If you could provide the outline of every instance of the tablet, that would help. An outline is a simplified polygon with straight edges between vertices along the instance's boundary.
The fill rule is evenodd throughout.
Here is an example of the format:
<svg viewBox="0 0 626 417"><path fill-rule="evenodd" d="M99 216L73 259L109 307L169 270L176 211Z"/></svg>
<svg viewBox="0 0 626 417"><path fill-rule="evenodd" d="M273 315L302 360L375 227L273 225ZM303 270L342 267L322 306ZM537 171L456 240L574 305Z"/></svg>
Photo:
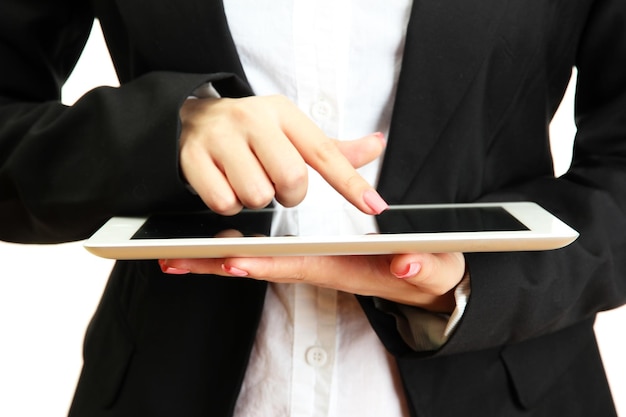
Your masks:
<svg viewBox="0 0 626 417"><path fill-rule="evenodd" d="M561 248L576 240L578 233L539 205L529 202L512 202L508 203L424 205L396 205L375 217L376 231L360 235L268 236L274 213L273 209L245 210L234 216L221 216L211 212L154 214L146 217L114 217L84 243L86 249L98 256L114 259L208 258L310 255L354 255L423 252L483 252L548 250ZM323 211L322 218L342 221L346 214L338 211Z"/></svg>

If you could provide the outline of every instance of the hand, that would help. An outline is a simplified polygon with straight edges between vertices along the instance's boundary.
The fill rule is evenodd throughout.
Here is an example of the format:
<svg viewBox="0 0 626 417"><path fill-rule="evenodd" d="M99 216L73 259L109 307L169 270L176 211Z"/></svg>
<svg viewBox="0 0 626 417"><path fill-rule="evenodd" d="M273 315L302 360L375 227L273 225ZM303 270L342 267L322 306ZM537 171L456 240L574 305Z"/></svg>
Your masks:
<svg viewBox="0 0 626 417"><path fill-rule="evenodd" d="M350 202L366 214L378 214L387 208L387 204L372 187L354 169L374 160L384 149L384 141L381 134L373 134L355 141L343 142L330 139L289 100L281 96L249 97L237 99L188 99L180 111L182 126L180 145L180 163L183 176L210 209L220 214L228 215L237 213L242 207L259 208L267 206L274 198L286 207L294 206L301 202L308 190L306 163L321 174L323 178Z"/></svg>
<svg viewBox="0 0 626 417"><path fill-rule="evenodd" d="M171 274L197 273L250 278L280 283L306 283L361 295L376 296L407 305L413 305L435 312L451 313L454 309L455 303L453 291L463 277L465 270L465 260L462 253L443 253L439 254L416 254L361 256L282 257L253 258L200 259L159 260L163 272Z"/></svg>

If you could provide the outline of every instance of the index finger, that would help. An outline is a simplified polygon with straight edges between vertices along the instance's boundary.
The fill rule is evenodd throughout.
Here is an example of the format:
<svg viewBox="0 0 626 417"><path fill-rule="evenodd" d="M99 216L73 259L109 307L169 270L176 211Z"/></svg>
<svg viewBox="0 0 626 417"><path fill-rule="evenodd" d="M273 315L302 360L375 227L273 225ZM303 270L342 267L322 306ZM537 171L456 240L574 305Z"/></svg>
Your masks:
<svg viewBox="0 0 626 417"><path fill-rule="evenodd" d="M387 209L388 205L375 189L360 175L339 149L334 140L326 136L324 132L295 107L287 106L288 108L285 119L280 120L283 130L294 146L302 156L306 163L319 173L332 187L356 207L367 214L378 214Z"/></svg>

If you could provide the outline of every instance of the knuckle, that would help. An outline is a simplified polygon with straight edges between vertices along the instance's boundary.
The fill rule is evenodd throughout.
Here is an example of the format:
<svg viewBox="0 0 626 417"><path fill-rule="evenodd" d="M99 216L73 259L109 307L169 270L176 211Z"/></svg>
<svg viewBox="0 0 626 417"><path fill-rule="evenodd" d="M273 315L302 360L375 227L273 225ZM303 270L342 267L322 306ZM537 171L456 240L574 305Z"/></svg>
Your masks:
<svg viewBox="0 0 626 417"><path fill-rule="evenodd" d="M206 205L213 211L218 214L223 215L233 215L238 213L242 209L242 205L237 199L232 196L213 196L204 200Z"/></svg>
<svg viewBox="0 0 626 417"><path fill-rule="evenodd" d="M363 178L355 171L351 174L347 176L343 182L346 190L354 189L363 185Z"/></svg>
<svg viewBox="0 0 626 417"><path fill-rule="evenodd" d="M256 189L252 192L248 192L240 196L239 197L244 206L253 209L257 209L265 207L270 204L275 195L272 189L271 191L267 190Z"/></svg>
<svg viewBox="0 0 626 417"><path fill-rule="evenodd" d="M307 281L307 276L305 272L309 270L307 266L307 258L295 258L292 272L289 275L289 280L294 281L301 281L299 282Z"/></svg>
<svg viewBox="0 0 626 417"><path fill-rule="evenodd" d="M240 126L247 126L255 123L260 111L262 110L262 106L258 106L255 99L250 101L240 101L233 103L230 109L229 114L232 122Z"/></svg>
<svg viewBox="0 0 626 417"><path fill-rule="evenodd" d="M275 95L266 96L266 99L276 104L274 105L283 106L291 106L292 104L291 100L289 100L286 96L279 94L273 94Z"/></svg>
<svg viewBox="0 0 626 417"><path fill-rule="evenodd" d="M314 155L317 161L324 165L329 164L337 155L339 151L337 145L331 139L327 138L318 143L314 150Z"/></svg>
<svg viewBox="0 0 626 417"><path fill-rule="evenodd" d="M297 166L293 166L288 169L283 171L276 177L272 179L278 188L285 191L292 191L302 189L306 190L308 182L308 170L304 164Z"/></svg>
<svg viewBox="0 0 626 417"><path fill-rule="evenodd" d="M280 203L287 206L291 206L299 203L305 197L308 186L308 169L306 164L299 156L295 159L292 155L282 159L286 162L274 164L266 171L273 186L275 191L275 196Z"/></svg>
<svg viewBox="0 0 626 417"><path fill-rule="evenodd" d="M298 205L305 197L305 193L301 193L297 194L293 193L280 193L282 194L277 194L276 198L279 203L285 207L294 207Z"/></svg>
<svg viewBox="0 0 626 417"><path fill-rule="evenodd" d="M259 96L253 96L236 99L231 101L231 112L236 115L255 117L260 113L268 113L272 107L279 106L290 105L291 101L286 97L282 95L276 94L277 95Z"/></svg>
<svg viewBox="0 0 626 417"><path fill-rule="evenodd" d="M179 152L179 156L181 160L189 161L195 163L201 161L203 156L208 153L206 148L200 140L195 140L196 138L199 139L199 135L194 135L192 138L191 134L186 141L182 142L180 148Z"/></svg>
<svg viewBox="0 0 626 417"><path fill-rule="evenodd" d="M293 272L287 279L286 281L289 282L297 281L300 282L304 282L306 279L306 277L304 273L300 272Z"/></svg>

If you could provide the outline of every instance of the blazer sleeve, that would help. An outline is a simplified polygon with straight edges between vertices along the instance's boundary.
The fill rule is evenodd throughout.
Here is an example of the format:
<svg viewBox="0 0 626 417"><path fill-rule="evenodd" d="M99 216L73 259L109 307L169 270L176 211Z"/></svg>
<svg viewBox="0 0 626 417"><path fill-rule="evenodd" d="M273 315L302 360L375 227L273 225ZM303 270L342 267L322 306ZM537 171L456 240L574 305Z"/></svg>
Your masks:
<svg viewBox="0 0 626 417"><path fill-rule="evenodd" d="M0 19L0 160L0 240L33 243L61 242L86 238L112 215L145 213L155 210L171 210L202 207L199 198L188 191L179 174L178 160L179 110L182 103L197 86L207 82L235 82L230 74L191 74L171 72L156 72L145 74L116 88L102 87L89 92L69 108L60 102L60 91L82 51L94 19L86 1L10 0L4 4Z"/></svg>
<svg viewBox="0 0 626 417"><path fill-rule="evenodd" d="M395 327L396 323L392 316L377 311L373 300L362 297L361 302L372 324L389 350L398 356L439 356L493 348L544 336L583 322L592 322L597 312L618 307L626 302L626 177L626 49L626 2L619 0L598 0L593 2L577 50L575 63L578 73L575 111L577 130L571 167L563 177L536 176L484 195L481 201L535 201L578 230L581 236L574 243L563 249L541 252L467 253L466 259L471 279L471 295L461 321L447 342L434 352L415 351L406 344Z"/></svg>
<svg viewBox="0 0 626 417"><path fill-rule="evenodd" d="M578 73L575 110L577 129L572 162L569 171L560 178L548 177L535 178L485 196L489 201L528 200L535 201L553 212L580 232L580 238L570 246L557 251L489 254L467 254L467 260L471 276L472 293L461 323L441 354L487 348L534 338L592 319L597 312L617 307L626 302L626 180L626 56L626 2L619 0L594 1L577 53L576 62Z"/></svg>

